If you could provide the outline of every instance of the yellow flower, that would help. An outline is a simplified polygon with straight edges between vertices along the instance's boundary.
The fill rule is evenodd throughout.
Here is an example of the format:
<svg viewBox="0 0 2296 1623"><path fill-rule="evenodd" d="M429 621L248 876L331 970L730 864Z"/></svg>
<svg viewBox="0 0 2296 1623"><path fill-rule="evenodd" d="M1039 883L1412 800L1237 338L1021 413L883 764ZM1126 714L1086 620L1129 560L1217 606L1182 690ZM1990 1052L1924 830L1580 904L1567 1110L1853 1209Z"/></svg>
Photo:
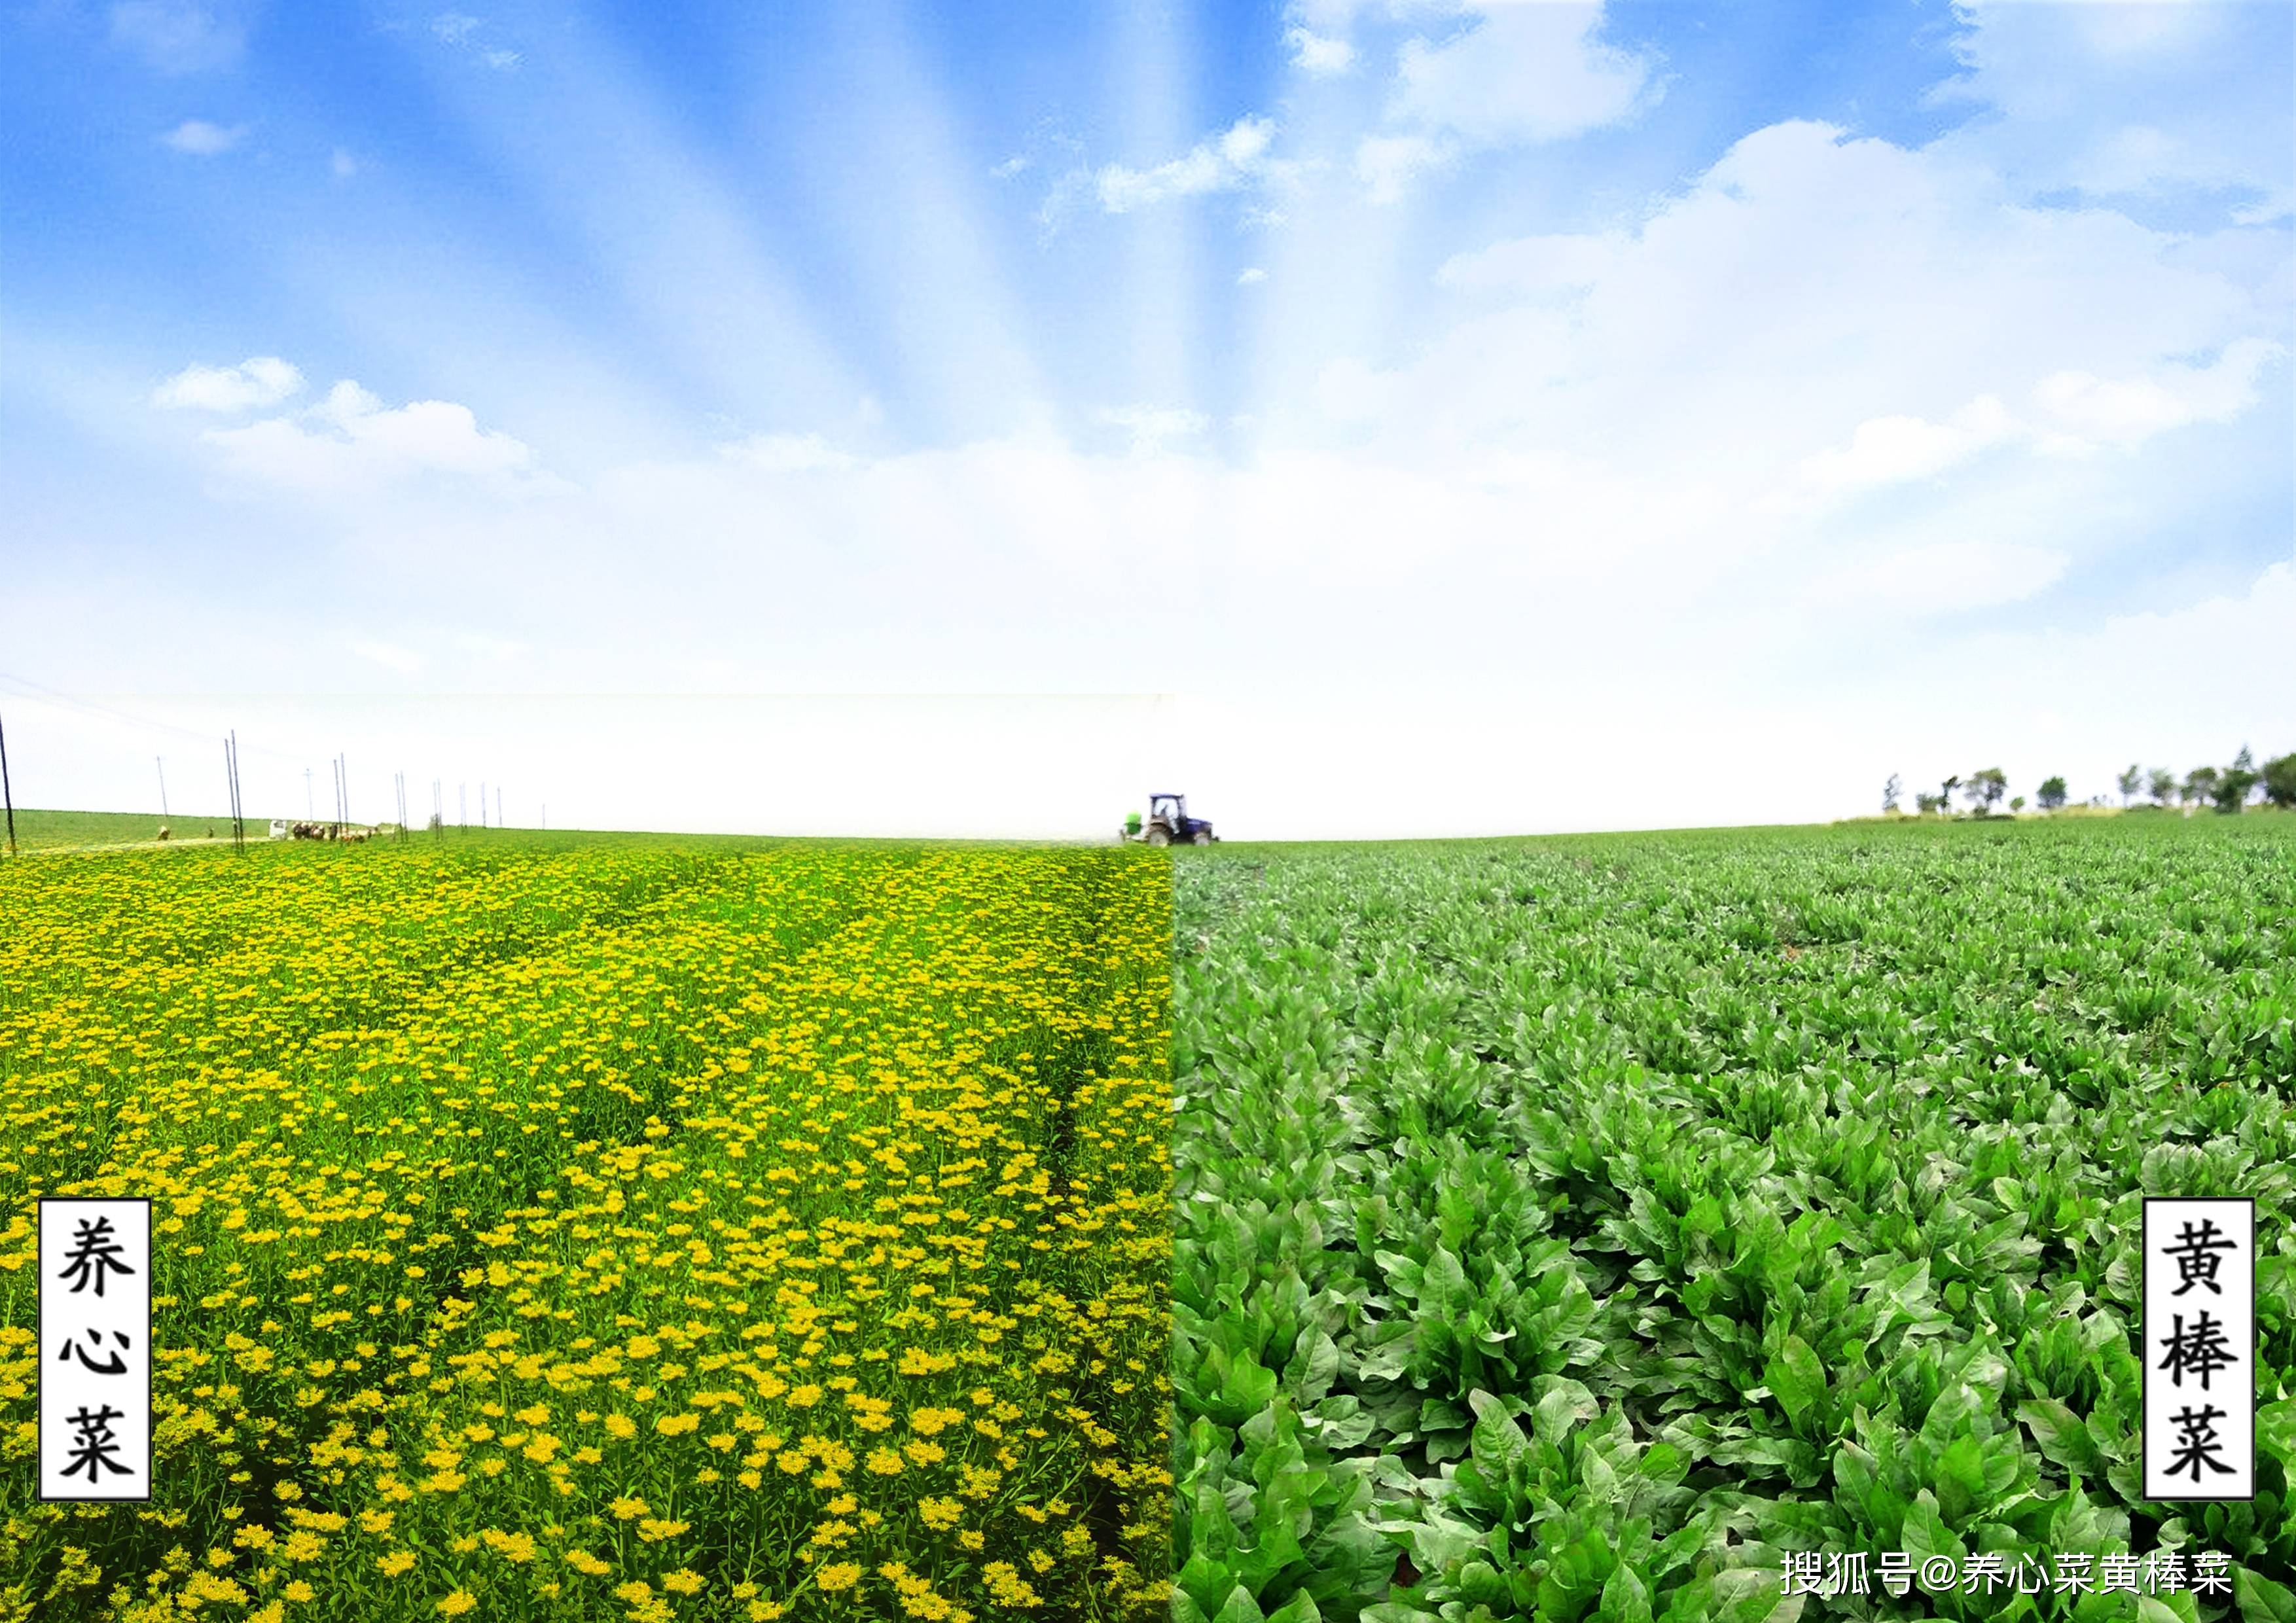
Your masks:
<svg viewBox="0 0 2296 1623"><path fill-rule="evenodd" d="M412 1553L403 1550L393 1552L380 1558L377 1564L382 1572L389 1577L397 1577L410 1570L415 1563L415 1557Z"/></svg>
<svg viewBox="0 0 2296 1623"><path fill-rule="evenodd" d="M568 1564L585 1575L593 1576L604 1575L612 1570L609 1563L579 1548L570 1548L566 1553L565 1559Z"/></svg>
<svg viewBox="0 0 2296 1623"><path fill-rule="evenodd" d="M440 1613L450 1617L462 1615L473 1610L478 1604L476 1598L467 1591L456 1590L438 1603L437 1609Z"/></svg>
<svg viewBox="0 0 2296 1623"><path fill-rule="evenodd" d="M625 1439L636 1436L637 1430L636 1422L627 1415L619 1413L607 1414L603 1422L604 1429L613 1437Z"/></svg>
<svg viewBox="0 0 2296 1623"><path fill-rule="evenodd" d="M299 1603L307 1603L316 1598L316 1592L308 1583L299 1579L289 1581L282 1592L285 1601Z"/></svg>
<svg viewBox="0 0 2296 1623"><path fill-rule="evenodd" d="M536 1545L531 1537L523 1531L504 1532L488 1529L481 1536L485 1543L507 1560L514 1563L521 1563L530 1561L536 1553Z"/></svg>
<svg viewBox="0 0 2296 1623"><path fill-rule="evenodd" d="M622 1496L611 1501L608 1508L615 1519L626 1521L639 1519L649 1514L650 1507L644 1499L634 1496Z"/></svg>
<svg viewBox="0 0 2296 1623"><path fill-rule="evenodd" d="M316 1558L324 1550L324 1541L316 1534L304 1529L290 1535L282 1545L282 1554L290 1561L307 1562Z"/></svg>
<svg viewBox="0 0 2296 1623"><path fill-rule="evenodd" d="M905 1467L900 1455L889 1448L881 1447L871 1451L865 1461L866 1469L873 1473L889 1477L900 1474Z"/></svg>
<svg viewBox="0 0 2296 1623"><path fill-rule="evenodd" d="M676 1537L688 1530L689 1525L686 1521L649 1519L640 1522L638 1532L640 1539L649 1543L664 1541Z"/></svg>
<svg viewBox="0 0 2296 1623"><path fill-rule="evenodd" d="M822 1568L816 1576L816 1587L825 1593L835 1593L853 1588L862 1577L863 1570L857 1563L840 1562Z"/></svg>
<svg viewBox="0 0 2296 1623"><path fill-rule="evenodd" d="M700 1575L688 1569L682 1569L663 1578L664 1588L677 1594L691 1594L697 1593L704 1586L704 1580Z"/></svg>
<svg viewBox="0 0 2296 1623"><path fill-rule="evenodd" d="M676 1436L693 1432L699 1425L699 1416L689 1413L661 1416L655 1422L655 1430L663 1436Z"/></svg>

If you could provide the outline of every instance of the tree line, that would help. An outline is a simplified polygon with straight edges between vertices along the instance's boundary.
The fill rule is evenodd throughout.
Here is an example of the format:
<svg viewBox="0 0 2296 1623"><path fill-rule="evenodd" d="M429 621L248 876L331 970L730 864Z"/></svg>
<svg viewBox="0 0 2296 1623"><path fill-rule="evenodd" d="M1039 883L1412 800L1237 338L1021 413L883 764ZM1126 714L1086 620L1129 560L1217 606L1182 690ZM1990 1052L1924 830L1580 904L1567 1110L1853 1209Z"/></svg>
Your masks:
<svg viewBox="0 0 2296 1623"><path fill-rule="evenodd" d="M2131 764L2115 781L2125 809L2208 806L2223 814L2237 814L2254 802L2296 810L2296 751L2256 765L2244 744L2229 766L2201 766L2180 778L2169 769ZM1918 813L1950 815L1957 791L1970 813L1981 816L1994 815L2009 790L2005 774L1999 767L1988 767L1969 775L1947 776L1937 793L1915 792L1915 799ZM2033 801L2040 811L2056 811L2069 803L2065 777L2054 775L2039 783ZM1893 773L1883 788L1882 810L1886 815L1901 812L1902 784ZM2021 795L2007 799L2012 813L2024 810L2027 800ZM2092 804L2108 804L2101 795Z"/></svg>

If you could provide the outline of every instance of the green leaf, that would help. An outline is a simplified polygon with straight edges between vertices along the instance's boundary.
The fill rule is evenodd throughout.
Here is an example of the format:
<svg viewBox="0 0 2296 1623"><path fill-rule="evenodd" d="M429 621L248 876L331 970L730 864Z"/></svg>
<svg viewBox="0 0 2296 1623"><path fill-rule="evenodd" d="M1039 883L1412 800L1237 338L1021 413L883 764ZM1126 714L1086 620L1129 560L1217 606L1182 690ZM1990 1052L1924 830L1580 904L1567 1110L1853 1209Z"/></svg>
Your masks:
<svg viewBox="0 0 2296 1623"><path fill-rule="evenodd" d="M1502 1400L1480 1389L1469 1393L1469 1404L1476 1417L1471 1436L1472 1455L1496 1485L1505 1486L1529 1452L1531 1445Z"/></svg>
<svg viewBox="0 0 2296 1623"><path fill-rule="evenodd" d="M1601 1596L1598 1615L1606 1623L1651 1623L1652 1614L1648 1586L1632 1565L1621 1562L1605 1582Z"/></svg>
<svg viewBox="0 0 2296 1623"><path fill-rule="evenodd" d="M1250 1591L1239 1583L1230 1592L1219 1611L1213 1617L1212 1623L1267 1623L1265 1615Z"/></svg>
<svg viewBox="0 0 2296 1623"><path fill-rule="evenodd" d="M1789 1333L1778 1353L1765 1367L1763 1381L1798 1428L1824 1394L1828 1387L1824 1368L1814 1351L1800 1336Z"/></svg>
<svg viewBox="0 0 2296 1623"><path fill-rule="evenodd" d="M1304 1590L1298 1593L1276 1611L1267 1615L1267 1623L1321 1623L1322 1615L1312 1595Z"/></svg>
<svg viewBox="0 0 2296 1623"><path fill-rule="evenodd" d="M2041 1398L2020 1402L2015 1412L2018 1419L2028 1428L2045 1457L2094 1481L2103 1476L2106 1464L2090 1432L2087 1422L2073 1414L2066 1405L2054 1398Z"/></svg>
<svg viewBox="0 0 2296 1623"><path fill-rule="evenodd" d="M2256 1574L2244 1566L2234 1568L2233 1577L2234 1599L2243 1623L2296 1623L2296 1590Z"/></svg>

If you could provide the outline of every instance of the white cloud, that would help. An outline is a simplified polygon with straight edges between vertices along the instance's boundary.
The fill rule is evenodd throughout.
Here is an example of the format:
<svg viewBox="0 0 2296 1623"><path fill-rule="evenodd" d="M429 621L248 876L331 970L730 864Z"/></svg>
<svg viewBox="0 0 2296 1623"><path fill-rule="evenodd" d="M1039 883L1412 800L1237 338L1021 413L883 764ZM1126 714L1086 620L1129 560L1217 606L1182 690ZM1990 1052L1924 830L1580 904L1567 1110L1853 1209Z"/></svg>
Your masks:
<svg viewBox="0 0 2296 1623"><path fill-rule="evenodd" d="M2284 7L2219 4L2005 4L2001 0L1957 0L1955 50L1968 70L1937 91L1938 99L1982 102L1998 112L1946 138L1945 145L1982 150L2013 183L2032 193L2073 188L2098 195L2161 194L2185 188L2251 190L2267 198L2286 196L2296 172L2290 142L2259 137L2261 131L2285 128L2288 119Z"/></svg>
<svg viewBox="0 0 2296 1623"><path fill-rule="evenodd" d="M1015 154L993 167L990 172L993 177L999 179L1009 179L1018 176L1031 166L1031 160L1024 154Z"/></svg>
<svg viewBox="0 0 2296 1623"><path fill-rule="evenodd" d="M354 176L359 172L361 166L357 157L345 149L339 147L333 150L330 160L330 172L336 180L346 180Z"/></svg>
<svg viewBox="0 0 2296 1623"><path fill-rule="evenodd" d="M1750 134L1629 236L1518 238L1450 261L1444 280L1505 299L1500 308L1457 321L1408 364L1341 381L1350 419L1424 447L1522 439L1596 454L1618 445L1773 488L1807 459L1841 449L1863 422L1896 417L1940 423L1984 395L2021 409L2040 381L2064 372L2117 381L2147 377L2218 414L2239 410L2283 303L2224 269L2184 266L2185 244L2110 212L2026 209L1966 155L1915 152L1797 121ZM2034 414L2032 442L2083 432L2084 389L2060 384L2055 414ZM1907 433L1884 425L1840 472L1904 452ZM2246 338L2204 384L2175 357L2213 353ZM1982 439L1983 424L1952 425Z"/></svg>
<svg viewBox="0 0 2296 1623"><path fill-rule="evenodd" d="M1636 111L1654 91L1651 62L1595 39L1603 18L1602 4L1546 4L1479 5L1472 27L1439 45L1415 38L1403 46L1392 115L1398 120L1451 134L1472 147L1555 141L1620 121Z"/></svg>
<svg viewBox="0 0 2296 1623"><path fill-rule="evenodd" d="M1305 27L1294 27L1286 31L1285 38L1292 51L1292 63L1309 77L1330 77L1347 73L1355 63L1357 53L1353 43L1343 37L1321 35Z"/></svg>
<svg viewBox="0 0 2296 1623"><path fill-rule="evenodd" d="M1897 414L1872 418L1857 425L1846 448L1824 450L1803 460L1796 469L1793 488L1776 503L1778 512L1810 505L1840 494L1906 482L1939 474L2023 432L1997 398L1986 394L1963 408L1948 422L1936 422L1915 415Z"/></svg>
<svg viewBox="0 0 2296 1623"><path fill-rule="evenodd" d="M1631 239L1621 233L1594 234L1558 234L1509 241L1452 258L1439 267L1436 277L1439 285L1474 291L1503 292L1535 300L1578 294L1594 287L1616 267L1631 247Z"/></svg>
<svg viewBox="0 0 2296 1623"><path fill-rule="evenodd" d="M2284 346L2253 336L2231 342L2211 365L2170 363L2142 377L2110 380L2076 370L2054 373L2038 381L2033 392L2035 399L2067 431L2088 439L2122 446L2136 444L2156 433L2197 422L2221 422L2241 414L2258 402L2258 377L2267 364L2287 355Z"/></svg>
<svg viewBox="0 0 2296 1623"><path fill-rule="evenodd" d="M276 404L301 389L303 376L295 366L276 357L255 357L230 368L193 365L162 382L153 393L152 404L166 408L191 408L226 413L235 412Z"/></svg>
<svg viewBox="0 0 2296 1623"><path fill-rule="evenodd" d="M1172 198L1234 190L1279 171L1268 155L1275 127L1270 119L1247 115L1218 135L1198 143L1186 155L1145 170L1111 164L1093 176L1093 189L1103 209L1111 214L1124 213Z"/></svg>
<svg viewBox="0 0 2296 1623"><path fill-rule="evenodd" d="M1457 156L1456 145L1420 133L1394 135L1368 135L1358 142L1354 168L1371 201L1381 204L1395 203L1406 194L1411 182L1420 174L1445 167Z"/></svg>
<svg viewBox="0 0 2296 1623"><path fill-rule="evenodd" d="M227 470L247 481L319 496L357 495L410 475L428 473L499 480L525 473L531 457L528 447L508 435L480 430L466 406L429 399L390 409L353 381L336 382L323 402L302 414L269 419L238 429L210 430L204 438L222 450Z"/></svg>
<svg viewBox="0 0 2296 1623"><path fill-rule="evenodd" d="M523 59L518 51L482 45L478 37L487 20L461 12L442 12L432 17L430 29L435 38L452 48L470 50L484 66L504 72L516 68Z"/></svg>
<svg viewBox="0 0 2296 1623"><path fill-rule="evenodd" d="M1128 430L1132 455L1136 457L1155 455L1171 440L1200 436L1210 425L1206 416L1188 409L1136 406L1102 410L1097 415L1100 422Z"/></svg>
<svg viewBox="0 0 2296 1623"><path fill-rule="evenodd" d="M111 43L137 53L152 70L170 77L198 73L227 67L238 60L244 45L244 29L235 17L236 7L226 4L222 9L193 0L121 0L110 7L108 20Z"/></svg>
<svg viewBox="0 0 2296 1623"><path fill-rule="evenodd" d="M856 465L857 458L832 447L818 434L793 435L764 435L719 447L720 455L728 461L763 471L778 473L845 471Z"/></svg>
<svg viewBox="0 0 2296 1623"><path fill-rule="evenodd" d="M1256 266L1248 266L1240 272L1236 279L1236 283L1239 287L1256 285L1266 282L1269 276L1265 267Z"/></svg>
<svg viewBox="0 0 2296 1623"><path fill-rule="evenodd" d="M196 156L214 156L228 151L239 144L248 131L245 126L225 127L201 119L189 119L160 136L161 143L176 152Z"/></svg>

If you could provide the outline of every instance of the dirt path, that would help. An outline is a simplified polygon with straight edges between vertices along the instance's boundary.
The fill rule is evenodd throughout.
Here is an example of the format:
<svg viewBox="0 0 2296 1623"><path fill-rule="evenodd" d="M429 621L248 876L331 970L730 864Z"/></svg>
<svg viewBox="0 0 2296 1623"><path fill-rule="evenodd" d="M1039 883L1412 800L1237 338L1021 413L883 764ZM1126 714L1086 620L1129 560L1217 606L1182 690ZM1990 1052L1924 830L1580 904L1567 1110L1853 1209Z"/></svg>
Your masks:
<svg viewBox="0 0 2296 1623"><path fill-rule="evenodd" d="M146 849L168 849L195 846L226 845L234 843L228 835L209 838L159 840L64 846L19 847L17 857L26 857L111 851ZM259 843L258 840L250 839L250 843ZM0 859L4 859L4 853L0 853Z"/></svg>

